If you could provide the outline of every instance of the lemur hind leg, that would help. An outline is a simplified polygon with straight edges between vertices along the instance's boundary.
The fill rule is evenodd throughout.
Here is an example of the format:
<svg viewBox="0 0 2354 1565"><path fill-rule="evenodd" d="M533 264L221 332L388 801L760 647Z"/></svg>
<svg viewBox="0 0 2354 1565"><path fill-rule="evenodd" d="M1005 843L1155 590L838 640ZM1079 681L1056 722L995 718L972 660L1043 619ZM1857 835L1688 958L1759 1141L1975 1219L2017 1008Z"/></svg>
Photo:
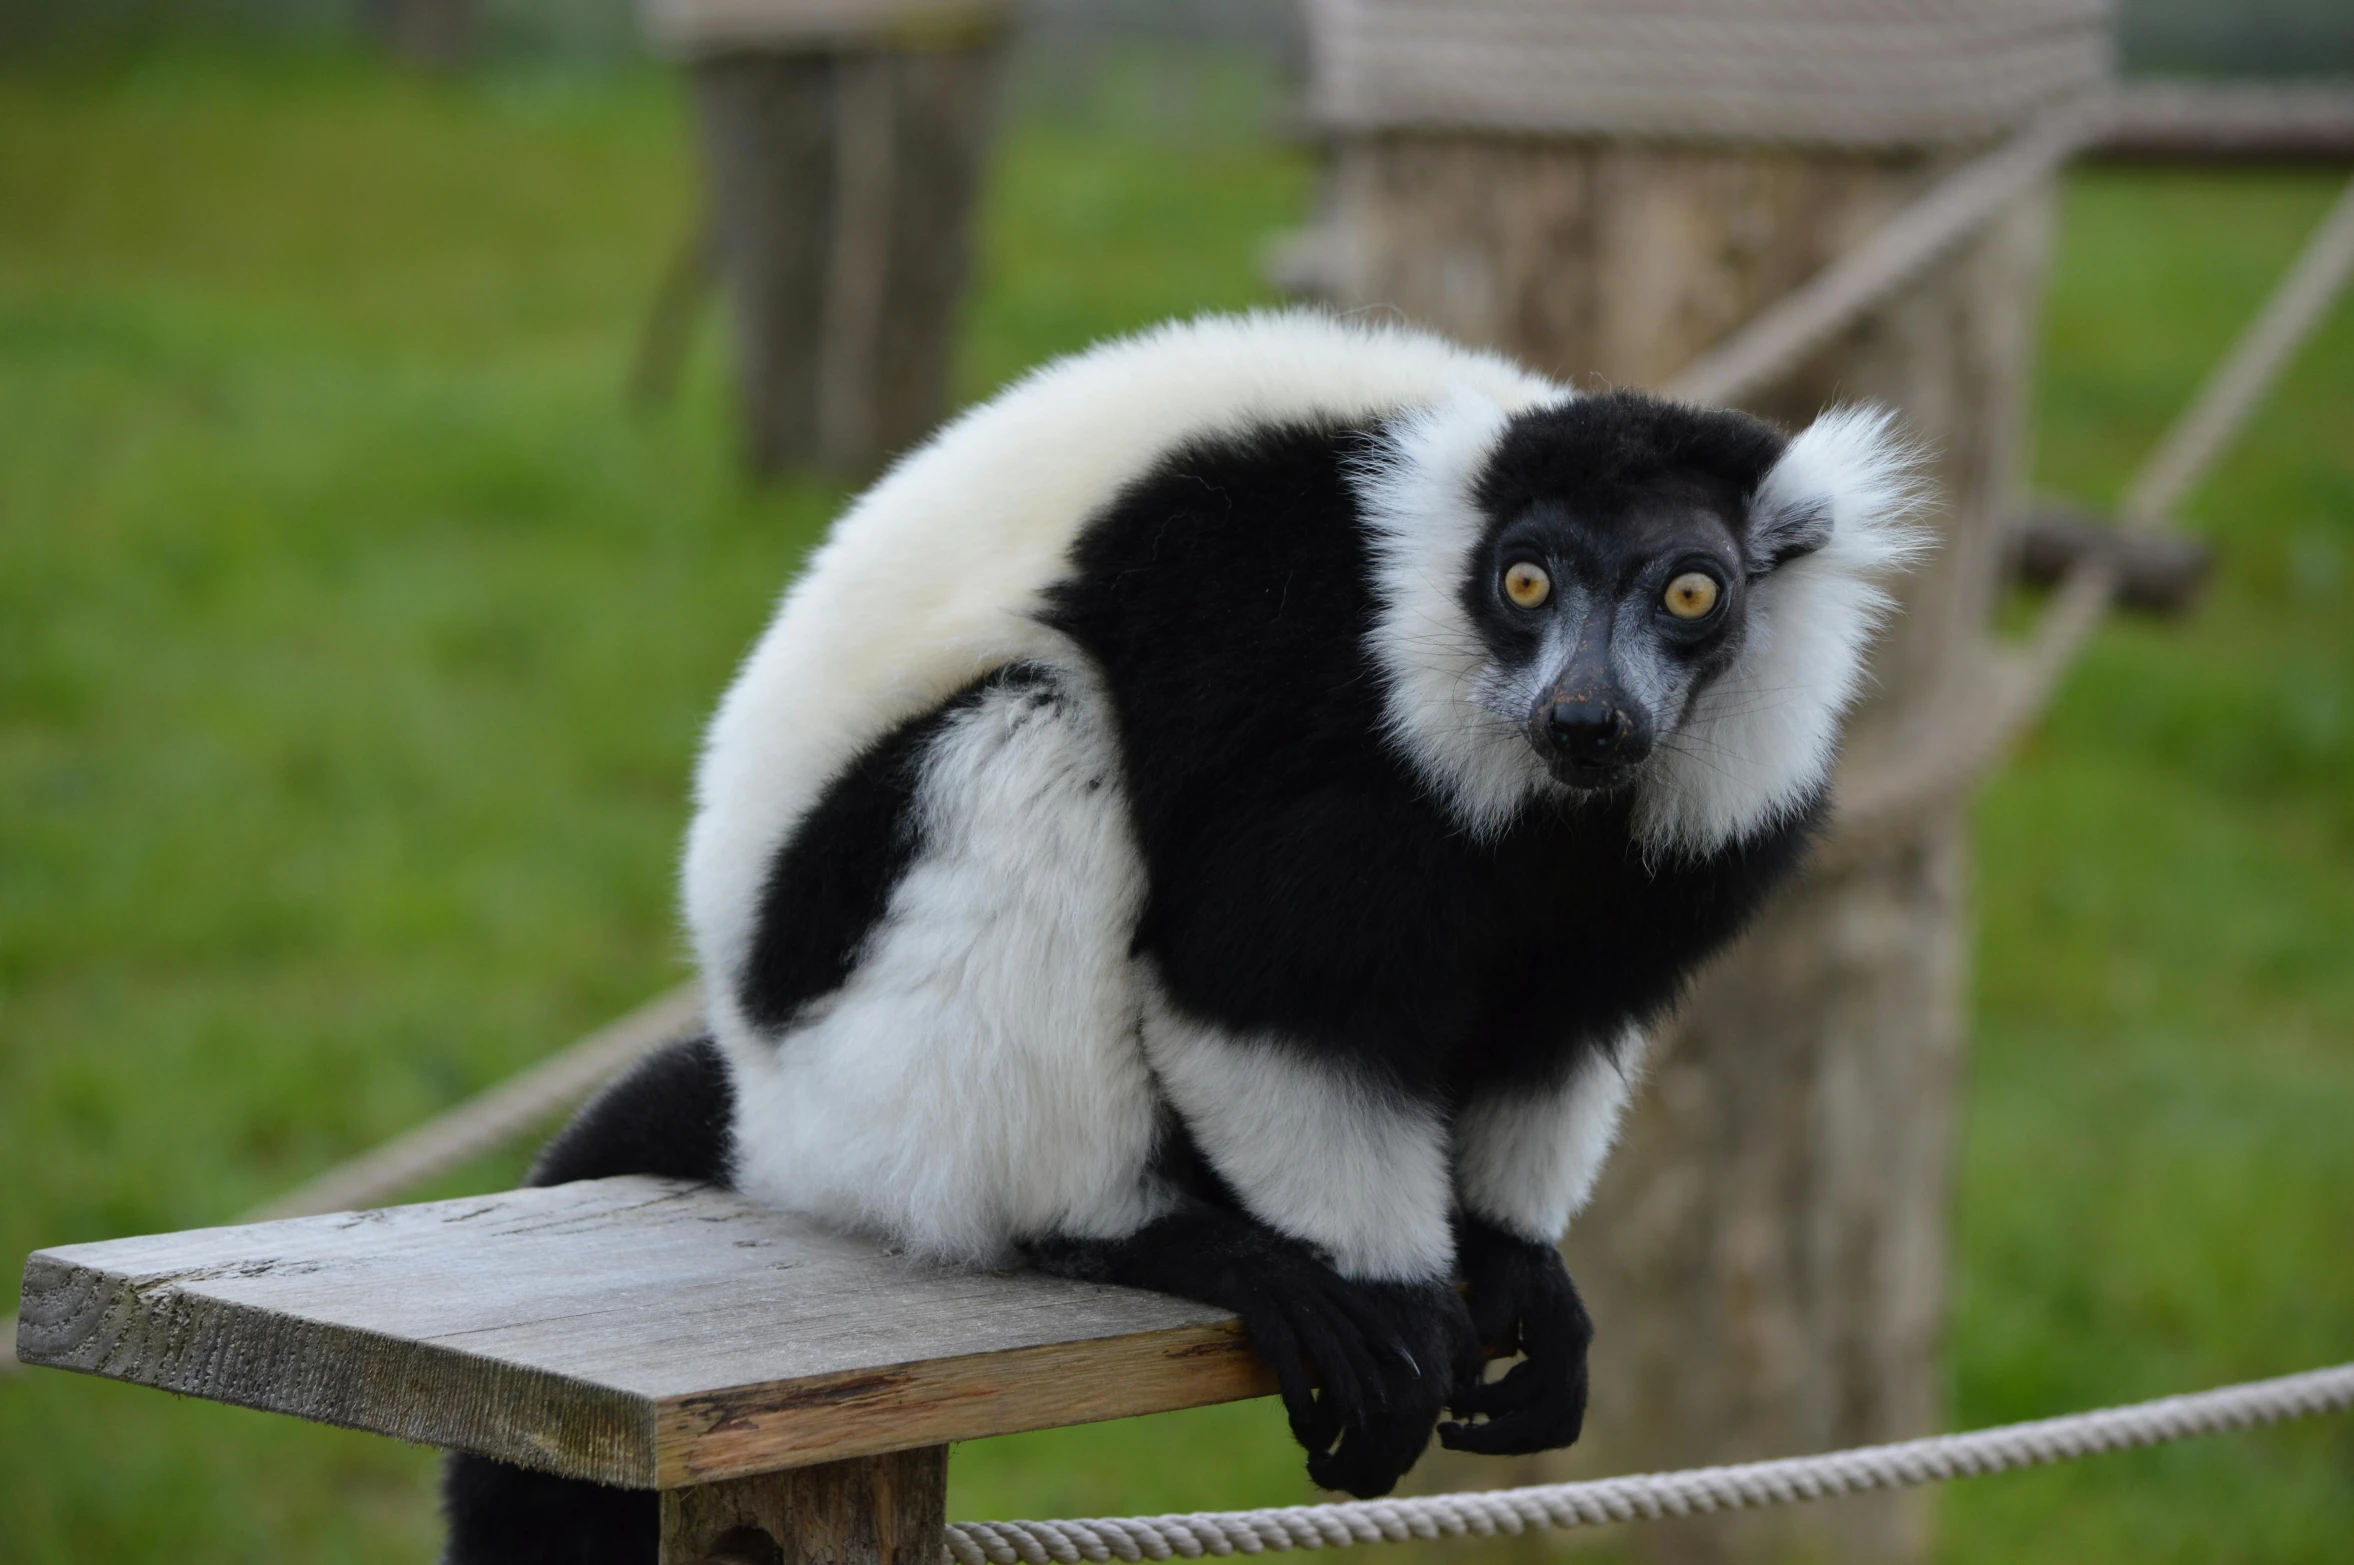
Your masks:
<svg viewBox="0 0 2354 1565"><path fill-rule="evenodd" d="M441 1495L449 1536L441 1565L653 1565L659 1548L659 1500L653 1491L616 1488L541 1473L455 1451L445 1462ZM643 1174L729 1184L731 1089L718 1049L708 1037L671 1044L652 1053L593 1099L542 1153L526 1184L541 1186L626 1174Z"/></svg>
<svg viewBox="0 0 2354 1565"><path fill-rule="evenodd" d="M1195 1203L1120 1240L1047 1239L1026 1247L1034 1265L1056 1275L1154 1290L1232 1309L1276 1376L1293 1435L1309 1453L1308 1470L1315 1483L1366 1499L1388 1493L1425 1450L1439 1415L1460 1387L1477 1383L1482 1362L1480 1342L1465 1304L1448 1284L1372 1282L1344 1278L1308 1247L1241 1213Z"/></svg>

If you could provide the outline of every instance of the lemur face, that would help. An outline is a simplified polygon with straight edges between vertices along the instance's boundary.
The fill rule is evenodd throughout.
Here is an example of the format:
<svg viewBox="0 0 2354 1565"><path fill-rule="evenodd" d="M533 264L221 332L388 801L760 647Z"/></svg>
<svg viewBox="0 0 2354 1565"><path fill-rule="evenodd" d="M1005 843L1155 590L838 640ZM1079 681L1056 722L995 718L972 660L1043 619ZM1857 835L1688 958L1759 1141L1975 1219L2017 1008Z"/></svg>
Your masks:
<svg viewBox="0 0 2354 1565"><path fill-rule="evenodd" d="M1617 787L1677 727L1698 687L1732 660L1742 639L1746 577L1735 532L1698 496L1668 492L1644 496L1638 505L1602 516L1582 515L1554 501L1533 505L1498 529L1474 578L1480 589L1474 615L1497 659L1477 698L1497 715L1520 723L1558 781L1584 790Z"/></svg>
<svg viewBox="0 0 2354 1565"><path fill-rule="evenodd" d="M1785 444L1777 431L1745 415L1689 409L1626 394L1610 394L1523 416L1507 428L1478 495L1488 523L1462 585L1462 600L1493 656L1472 693L1479 705L1519 727L1558 783L1584 792L1624 786L1658 747L1672 746L1698 692L1737 657L1745 637L1750 584L1792 555L1820 545L1827 532L1809 520L1759 522L1749 500Z"/></svg>

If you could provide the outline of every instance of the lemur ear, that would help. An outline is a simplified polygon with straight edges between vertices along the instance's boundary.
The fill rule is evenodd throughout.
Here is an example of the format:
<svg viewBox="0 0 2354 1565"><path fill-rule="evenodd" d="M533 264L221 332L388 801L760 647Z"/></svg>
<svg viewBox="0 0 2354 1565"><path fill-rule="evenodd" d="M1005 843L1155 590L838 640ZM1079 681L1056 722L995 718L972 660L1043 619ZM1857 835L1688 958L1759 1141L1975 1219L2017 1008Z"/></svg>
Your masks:
<svg viewBox="0 0 2354 1565"><path fill-rule="evenodd" d="M1791 497L1778 504L1768 505L1762 495L1752 502L1746 543L1747 571L1752 579L1766 575L1791 559L1815 552L1828 544L1834 531L1830 497L1821 495Z"/></svg>
<svg viewBox="0 0 2354 1565"><path fill-rule="evenodd" d="M1904 438L1892 414L1883 409L1851 406L1829 410L1792 438L1751 497L1746 566L1752 578L1765 576L1792 560L1830 550L1846 568L1868 575L1901 568L1918 556L1926 541L1915 520L1928 498L1921 448Z"/></svg>

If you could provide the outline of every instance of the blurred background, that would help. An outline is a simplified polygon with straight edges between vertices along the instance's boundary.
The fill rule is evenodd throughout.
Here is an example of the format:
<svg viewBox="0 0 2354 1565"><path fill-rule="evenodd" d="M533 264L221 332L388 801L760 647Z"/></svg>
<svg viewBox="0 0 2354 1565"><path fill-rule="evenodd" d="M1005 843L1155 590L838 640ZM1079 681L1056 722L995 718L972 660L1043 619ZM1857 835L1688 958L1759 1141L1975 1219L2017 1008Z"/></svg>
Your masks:
<svg viewBox="0 0 2354 1565"><path fill-rule="evenodd" d="M937 340L878 346L844 393L839 276L753 307L720 286L794 226L705 216L726 186L728 124L774 135L780 95L679 63L697 6L656 7L660 48L629 0L0 0L0 1259L44 1245L219 1223L467 1097L686 975L670 886L696 733L779 588L858 476L937 416L1052 355L1169 315L1276 302L1301 281L1299 230L1332 207L1332 144L1301 113L1307 29L1275 0L1034 0L971 24L986 74L909 87L950 193L935 267L883 262L865 316L937 318ZM2179 519L2214 547L2213 578L2192 616L2112 621L1969 814L1967 986L1934 1352L1934 1421L1967 1428L2342 1361L2354 1343L2354 302L2340 301ZM2027 374L2027 480L2039 494L2103 511L2329 209L2344 162L2080 163L2059 187ZM429 1451L83 1378L33 1370L0 1377L0 1561L429 1560L436 1546ZM2340 1418L1946 1487L1919 1550L1938 1561L2342 1561L2354 1546L2354 1423ZM960 1447L952 1515L1091 1514L1286 1503L1309 1496L1277 1408L1250 1404ZM2127 77L2354 80L2354 9L2340 0L2128 0L2114 34ZM528 1161L525 1145L446 1175L418 1199L510 1185ZM1427 1551L1637 1555L1634 1533Z"/></svg>

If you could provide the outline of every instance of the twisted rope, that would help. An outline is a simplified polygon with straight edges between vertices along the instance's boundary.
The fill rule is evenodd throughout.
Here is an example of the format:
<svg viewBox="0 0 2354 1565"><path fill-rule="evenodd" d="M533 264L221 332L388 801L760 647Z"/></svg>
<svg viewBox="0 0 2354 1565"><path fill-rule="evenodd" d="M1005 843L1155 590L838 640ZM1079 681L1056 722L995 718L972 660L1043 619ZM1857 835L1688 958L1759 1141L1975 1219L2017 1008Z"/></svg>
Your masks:
<svg viewBox="0 0 2354 1565"><path fill-rule="evenodd" d="M1768 387L1864 314L1964 243L2108 128L2117 114L2114 95L2098 91L2077 96L2049 110L2011 139L1950 173L1868 237L1670 378L1660 390L1674 399L1731 404Z"/></svg>
<svg viewBox="0 0 2354 1565"><path fill-rule="evenodd" d="M536 1064L361 1155L326 1170L311 1181L240 1215L234 1222L253 1223L377 1206L480 1155L502 1148L620 1074L652 1048L695 1030L703 1014L700 986L691 981L654 998ZM13 1312L0 1321L0 1377L21 1369L14 1347L18 1316Z"/></svg>
<svg viewBox="0 0 2354 1565"><path fill-rule="evenodd" d="M1485 1492L1156 1517L950 1523L946 1530L946 1552L957 1565L1071 1565L1079 1562L1161 1560L1565 1528L1752 1508L1970 1477L2354 1408L2354 1363L2305 1373L2091 1412L1976 1431L1787 1459Z"/></svg>
<svg viewBox="0 0 2354 1565"><path fill-rule="evenodd" d="M1795 143L1874 148L1971 143L2014 129L2039 111L2108 80L2111 54L2109 0L1769 0L1681 0L1674 6L1630 0L1308 0L1309 120L1344 133L1407 128Z"/></svg>

